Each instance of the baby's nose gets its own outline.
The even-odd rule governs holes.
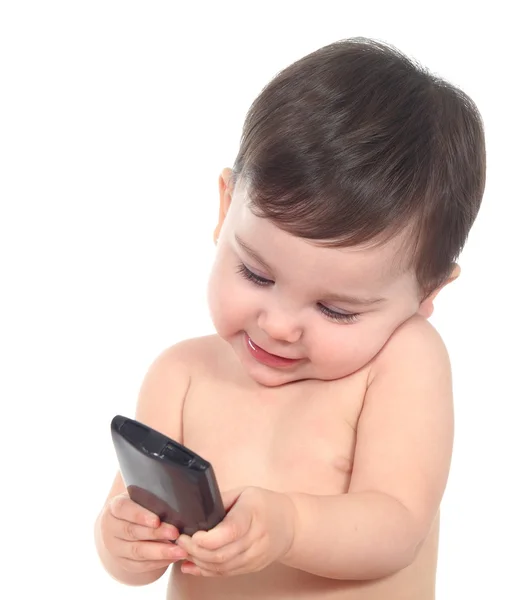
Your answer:
[[[272,339],[289,343],[294,343],[300,340],[302,336],[302,327],[297,321],[294,314],[287,314],[287,312],[278,310],[263,311],[259,317],[258,324],[261,329]]]

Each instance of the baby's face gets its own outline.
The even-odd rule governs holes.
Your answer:
[[[216,258],[209,282],[208,295],[211,315],[218,334],[232,346],[249,376],[262,385],[275,386],[303,379],[331,380],[347,376],[365,366],[383,347],[396,328],[419,310],[420,302],[416,280],[413,271],[403,269],[402,262],[401,240],[396,238],[383,246],[344,248],[324,248],[288,234],[266,219],[255,216],[248,206],[244,193],[236,190],[220,234]]]

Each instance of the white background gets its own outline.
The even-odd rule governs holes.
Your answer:
[[[438,599],[520,597],[516,574],[518,567],[518,400],[518,286],[519,152],[518,97],[515,90],[519,56],[511,12],[505,3],[493,2],[479,8],[475,3],[381,3],[317,2],[305,9],[300,2],[195,3],[110,1],[27,2],[3,1],[0,10],[0,258],[1,272],[0,349],[2,553],[0,597],[28,599],[49,591],[55,598],[164,598],[165,577],[149,588],[128,588],[112,581],[99,565],[93,542],[93,526],[117,467],[109,432],[110,419],[117,413],[132,416],[140,380],[157,353],[178,340],[212,331],[206,307],[206,278],[213,254],[212,231],[217,214],[217,180],[220,169],[233,163],[245,112],[260,89],[280,69],[309,52],[338,39],[356,35],[375,37],[394,44],[471,94],[483,114],[487,131],[488,180],[483,207],[461,260],[462,277],[439,296],[433,320],[452,353],[457,425],[452,472],[444,501],[438,577]]]

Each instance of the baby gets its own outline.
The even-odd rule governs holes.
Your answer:
[[[228,514],[213,530],[188,537],[129,499],[119,473],[96,521],[95,536],[101,562],[113,578],[130,585],[144,585],[159,579],[172,563],[167,598],[178,600],[262,599],[427,600],[434,599],[440,506],[449,473],[453,438],[453,406],[449,356],[439,335],[429,322],[437,292],[459,275],[458,258],[480,207],[485,185],[485,143],[481,117],[470,97],[423,69],[392,47],[371,40],[355,38],[335,43],[311,53],[282,71],[268,84],[249,109],[234,167],[223,171],[219,180],[220,209],[215,235],[217,250],[208,288],[208,300],[216,335],[187,340],[162,351],[147,372],[139,395],[135,418],[179,441],[212,463]]]

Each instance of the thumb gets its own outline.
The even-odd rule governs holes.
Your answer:
[[[241,505],[236,503],[245,488],[238,488],[240,489],[231,490],[222,494],[222,499],[227,512],[226,518],[209,531],[199,531],[194,534],[192,540],[203,548],[210,550],[215,550],[235,541],[245,535],[249,528],[251,523],[251,515],[249,511],[240,509]]]
[[[231,509],[246,488],[244,487],[240,487],[242,488],[237,488],[223,492],[221,495],[225,511],[227,512]]]

